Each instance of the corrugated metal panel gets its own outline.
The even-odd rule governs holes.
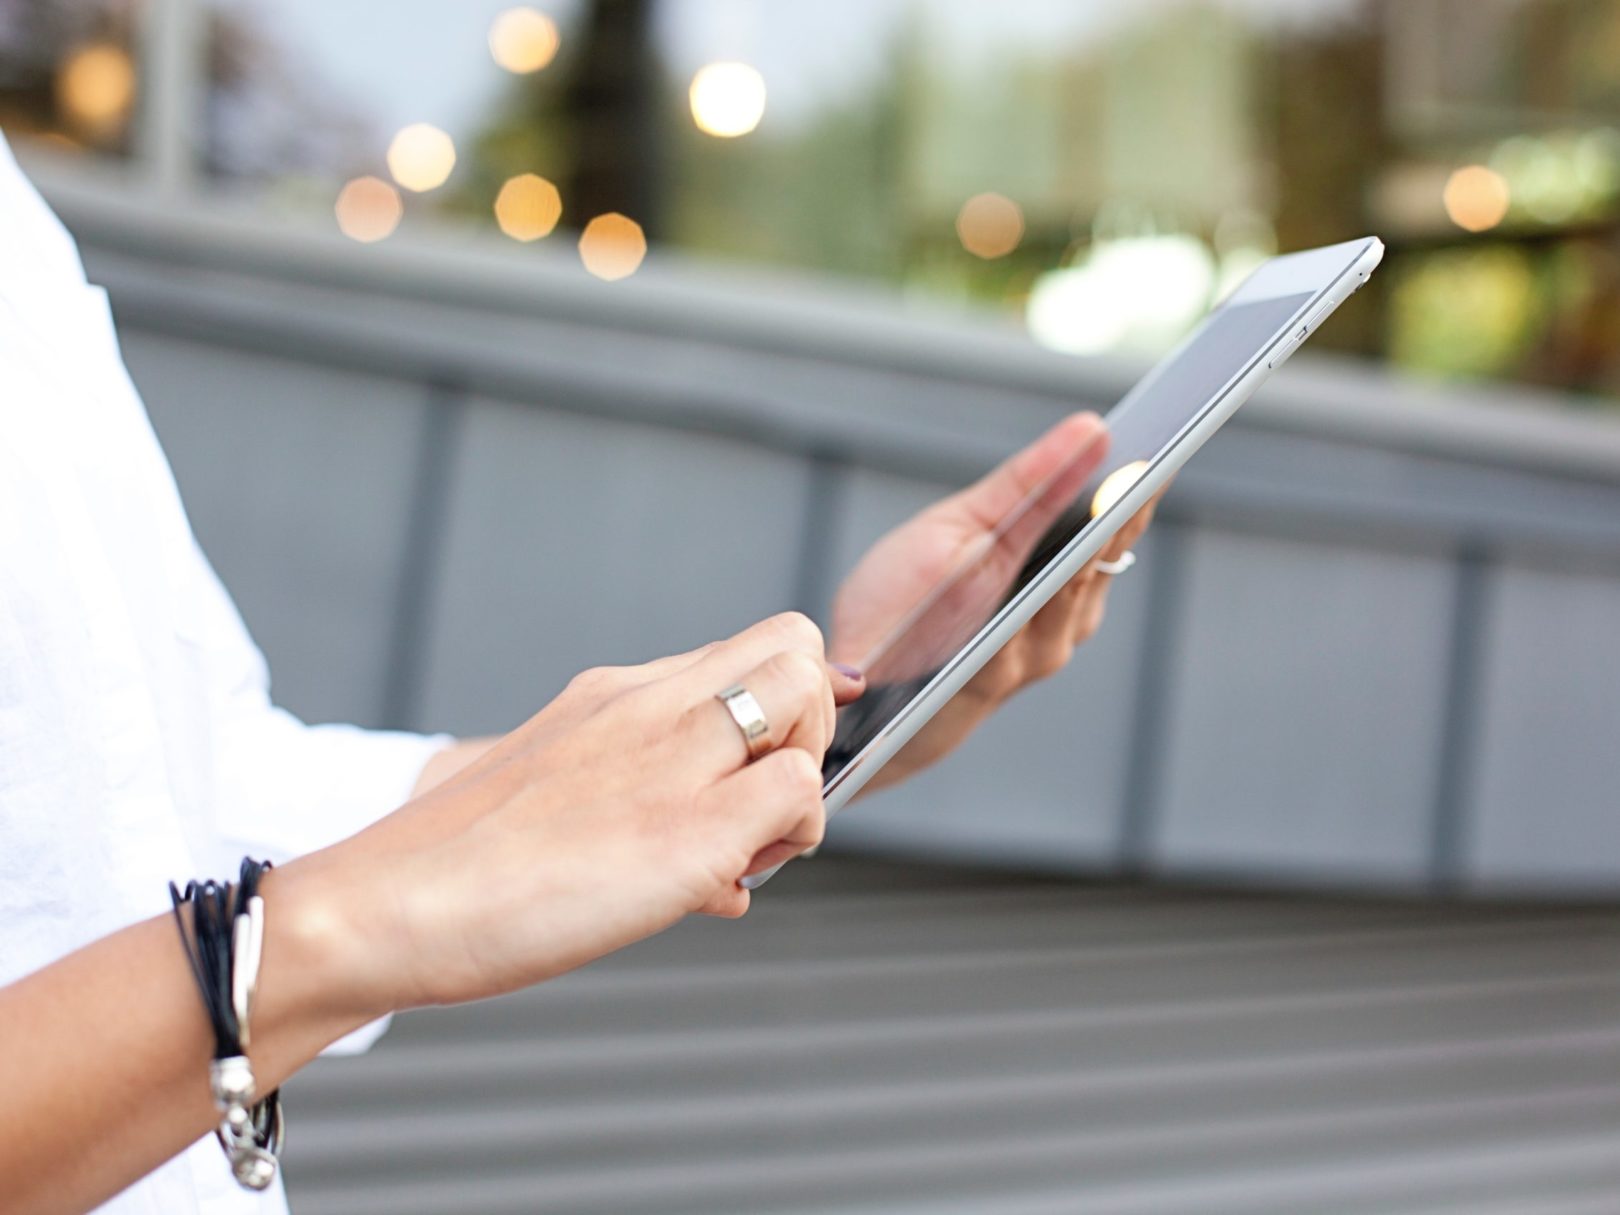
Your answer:
[[[530,993],[465,1009],[412,1013],[366,1059],[322,1061],[291,1087],[290,1187],[298,1215],[632,1212],[1109,1213],[1471,1212],[1475,1215],[1570,1215],[1620,1211],[1620,923],[1610,909],[1488,908],[1102,888],[822,861],[788,871],[740,924],[697,922]]]

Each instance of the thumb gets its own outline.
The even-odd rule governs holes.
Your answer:
[[[1059,480],[1076,491],[1105,455],[1108,447],[1107,430],[1101,418],[1092,411],[1071,414],[973,484],[952,497],[949,501],[983,531],[992,531],[1022,501]],[[1067,502],[1058,503],[1052,513],[1060,511]]]

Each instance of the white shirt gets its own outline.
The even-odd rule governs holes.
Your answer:
[[[428,757],[447,740],[337,726],[308,727],[269,701],[267,667],[190,531],[171,474],[120,357],[104,291],[87,283],[73,242],[20,172],[0,136],[0,658],[0,984],[8,983],[122,926],[168,910],[167,881],[232,876],[244,853],[280,861],[346,836],[404,801]],[[280,1187],[259,1197],[234,1186],[217,1143],[208,1137],[102,1208],[116,1215],[280,1215],[287,1209]]]

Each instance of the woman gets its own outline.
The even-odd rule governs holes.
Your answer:
[[[248,1055],[259,1093],[270,1091],[324,1049],[393,1010],[478,999],[539,982],[657,931],[692,912],[738,917],[750,899],[737,880],[815,846],[824,829],[819,776],[837,705],[861,695],[860,672],[830,662],[820,630],[802,615],[775,616],[727,640],[640,666],[590,671],[504,739],[463,742],[302,724],[271,705],[263,663],[192,537],[163,458],[120,361],[103,294],[86,283],[71,241],[22,176],[0,138],[0,535],[7,562],[0,612],[0,1211],[216,1212],[285,1210],[279,1187],[266,1198],[238,1189],[208,1132],[219,1120],[208,1075],[215,1033],[168,905],[167,881],[230,875],[244,852],[282,862],[262,880],[264,938]],[[858,655],[1032,486],[1100,435],[1096,417],[1076,414],[983,480],[889,534],[850,576],[835,609],[834,656]],[[894,779],[944,755],[1015,690],[1059,667],[1100,622],[1109,579],[1088,568],[884,772]],[[753,695],[766,736],[749,740],[720,694],[739,685]],[[1124,552],[1148,523],[1147,511],[1117,536],[1105,558]]]

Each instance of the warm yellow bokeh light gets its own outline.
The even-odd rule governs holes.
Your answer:
[[[562,207],[559,191],[551,182],[535,174],[523,174],[507,180],[500,190],[494,203],[494,213],[501,230],[512,239],[526,242],[545,237],[551,233],[560,219]]]
[[[717,137],[730,138],[748,134],[760,124],[766,105],[766,84],[761,74],[750,65],[738,62],[718,62],[703,67],[694,76],[689,89],[689,99],[694,121],[701,131]]]
[[[127,117],[135,97],[136,77],[133,61],[123,48],[112,44],[91,44],[72,52],[63,62],[56,79],[56,99],[59,107],[70,124],[79,130],[100,135],[115,131]]]
[[[1456,170],[1450,177],[1444,189],[1443,198],[1446,213],[1455,224],[1469,232],[1482,232],[1498,226],[1507,215],[1511,200],[1508,183],[1501,174],[1484,165],[1471,165]]]
[[[1091,514],[1093,518],[1099,517],[1119,501],[1136,483],[1150,466],[1147,461],[1140,460],[1125,465],[1111,473],[1101,482],[1093,496]]]
[[[556,24],[550,17],[530,7],[519,7],[502,11],[491,25],[488,41],[492,56],[499,66],[513,73],[524,74],[539,71],[551,63],[559,49],[560,37]]]
[[[580,256],[586,269],[595,276],[610,281],[624,278],[634,273],[645,257],[648,246],[641,226],[627,216],[614,212],[595,217],[587,225],[581,235],[579,243]]]
[[[364,176],[348,181],[339,193],[334,208],[338,225],[343,234],[354,240],[367,243],[382,240],[395,230],[403,214],[403,200],[394,186],[374,176]]]
[[[456,162],[456,154],[452,138],[444,131],[428,123],[418,123],[404,127],[394,136],[387,153],[387,161],[390,172],[399,185],[415,192],[424,192],[438,187],[447,180]]]
[[[1012,252],[1021,241],[1025,228],[1023,214],[1017,203],[999,193],[984,193],[973,196],[964,202],[956,218],[955,227],[963,247],[970,253],[985,259],[999,258]]]

